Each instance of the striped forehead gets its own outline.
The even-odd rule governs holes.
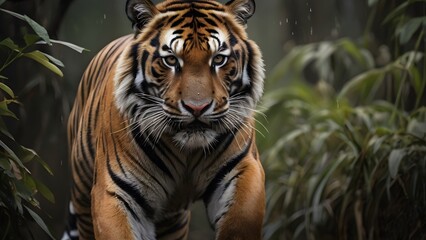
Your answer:
[[[172,1],[168,3],[166,2],[164,7],[161,11],[163,16],[167,16],[164,31],[161,38],[163,40],[161,44],[171,50],[176,54],[183,54],[190,51],[191,49],[196,48],[207,51],[214,52],[219,51],[226,39],[224,32],[226,28],[224,25],[223,19],[226,14],[224,9],[219,3],[212,1],[199,0],[197,1]]]
[[[190,48],[195,44],[194,41],[200,41],[191,36],[195,33],[184,33],[183,29],[175,28],[166,30],[163,35],[163,39],[161,48],[162,52],[172,52],[178,55],[182,55],[188,52],[188,48]],[[201,45],[198,47],[213,54],[219,52],[227,50],[226,37],[225,33],[220,29],[211,29],[206,36],[203,36],[203,43],[196,43]]]

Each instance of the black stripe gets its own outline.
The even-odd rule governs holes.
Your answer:
[[[109,157],[107,155],[107,166],[108,172],[111,178],[117,186],[121,188],[124,191],[140,206],[141,206],[144,212],[148,218],[152,218],[154,214],[154,209],[149,205],[147,201],[141,194],[133,185],[133,184],[127,182],[121,178],[112,170]]]
[[[178,19],[171,24],[170,28],[176,27],[177,26],[183,22],[184,20],[184,18],[180,18]]]
[[[154,175],[151,171],[149,171],[143,166],[139,160],[128,152],[126,151],[125,153],[126,155],[132,163],[136,163],[138,167],[144,171],[149,177],[155,181],[158,186],[160,186],[163,191],[167,196],[168,194],[168,193],[166,189],[164,187]]]
[[[86,207],[90,206],[91,200],[88,194],[81,191],[78,186],[74,183],[72,188],[72,192],[73,198],[74,199],[81,205],[85,206]]]
[[[246,45],[248,53],[247,69],[248,75],[251,81],[253,78],[253,65],[252,67],[253,59],[253,50],[251,46],[248,41],[244,41]]]
[[[88,146],[86,147],[90,150],[89,151],[90,160],[93,160],[95,155],[95,151],[93,147],[92,140],[92,116],[95,115],[95,116],[97,115],[92,113],[93,111],[94,104],[90,104],[89,112],[88,116],[86,132],[85,138],[86,136],[86,144],[82,145],[83,146]],[[86,157],[85,160],[88,160]]]
[[[174,15],[172,16],[168,19],[167,24],[168,24],[175,20],[179,15]]]
[[[159,168],[167,175],[174,180],[174,179],[170,171],[162,160],[158,156],[155,152],[155,151],[154,147],[149,144],[144,138],[140,132],[139,133],[139,128],[133,128],[132,133],[133,137],[138,145],[152,162]]]
[[[116,199],[120,200],[127,210],[137,222],[141,222],[139,217],[135,212],[130,206],[128,202],[121,196],[118,194],[113,192],[107,191],[108,194],[113,197],[118,198]]]
[[[127,176],[127,175],[126,171],[125,171],[121,160],[118,154],[116,144],[114,137],[114,136],[111,137],[113,144],[113,148],[115,159],[119,166],[121,171],[124,175],[126,178]],[[110,128],[112,132],[112,121],[110,121]],[[110,119],[112,119],[112,110],[110,113]]]
[[[238,43],[238,41],[234,34],[228,29],[230,42],[232,48],[233,47]]]
[[[182,29],[177,29],[179,30],[175,30],[173,33],[174,35],[177,34],[181,34],[185,31]]]
[[[87,191],[84,192],[87,194],[89,194],[92,186],[92,183],[87,181],[90,181],[90,177],[88,180],[87,177],[87,173],[85,170],[84,166],[82,166],[83,161],[79,161],[74,164],[75,166],[73,170],[77,174],[80,181],[80,185],[86,189]],[[83,170],[83,174],[82,172]]]
[[[132,65],[132,70],[133,78],[136,78],[138,70],[138,54],[139,44],[137,43],[131,47],[130,56],[132,59],[133,60]]]
[[[205,18],[204,20],[209,24],[215,27],[217,27],[218,26],[215,21],[209,18]]]
[[[151,39],[150,44],[152,47],[158,47],[160,43],[159,40],[160,33],[157,33],[155,37]]]
[[[219,185],[220,183],[227,174],[232,171],[232,170],[247,154],[251,145],[251,138],[250,140],[247,144],[246,148],[239,154],[232,159],[227,162],[218,172],[212,180],[206,189],[206,190],[203,195],[203,200],[206,205],[210,203],[212,195]]]
[[[178,231],[187,226],[188,222],[188,218],[185,217],[184,219],[179,219],[177,220],[181,220],[176,222],[172,225],[167,226],[168,228],[167,227],[166,231],[158,233],[156,237],[159,238],[161,238],[168,235]]]

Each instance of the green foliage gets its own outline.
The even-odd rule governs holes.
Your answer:
[[[30,234],[29,229],[28,222],[32,220],[52,238],[50,231],[40,216],[32,208],[41,208],[36,194],[38,193],[53,204],[55,200],[53,193],[41,182],[32,176],[31,171],[25,166],[31,162],[36,162],[42,166],[50,175],[52,173],[51,169],[34,151],[23,146],[17,142],[9,131],[6,122],[14,121],[18,120],[17,116],[10,109],[10,104],[19,104],[17,97],[12,89],[8,87],[5,82],[0,82],[0,96],[4,98],[0,102],[0,217],[1,221],[0,234],[1,239],[20,239],[24,238]],[[51,39],[49,37],[46,30],[40,25],[28,17],[4,9],[0,9],[3,12],[11,15],[27,22],[37,35],[27,34],[23,36],[24,46],[20,46],[11,39],[7,38],[0,41],[0,50],[7,52],[5,59],[1,59],[0,74],[11,64],[20,58],[28,58],[37,62],[59,76],[63,76],[62,72],[58,67],[63,67],[62,62],[48,54],[38,50],[34,50],[36,45],[57,43],[67,46],[81,53],[84,49],[69,43]],[[7,77],[0,75],[0,80],[4,81],[8,79]]]
[[[348,39],[316,43],[296,47],[279,63],[270,77],[264,101],[268,122],[262,122],[269,130],[268,136],[259,140],[267,178],[267,213],[264,239],[420,239],[425,236],[426,213],[426,110],[424,106],[426,82],[426,63],[421,41],[425,35],[424,18],[406,16],[403,9],[418,1],[408,1],[392,10],[385,21],[390,24],[398,43],[395,56],[390,56],[385,64],[376,62],[382,53],[374,52],[374,48]],[[385,1],[368,1],[374,10],[380,9]],[[411,49],[403,53],[398,53],[403,49]]]

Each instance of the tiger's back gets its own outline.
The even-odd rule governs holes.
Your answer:
[[[204,200],[210,223],[215,230],[217,239],[260,239],[264,208],[264,176],[255,144],[254,117],[254,108],[262,93],[263,83],[263,65],[258,47],[246,37],[243,24],[254,12],[254,2],[250,0],[233,0],[225,5],[210,0],[190,1],[171,0],[155,6],[148,0],[127,0],[127,12],[136,29],[136,34],[115,40],[98,53],[89,65],[82,78],[68,125],[73,182],[72,195],[72,211],[76,213],[78,232],[81,239],[183,239],[187,237],[190,214],[188,209],[191,203],[198,200]]]

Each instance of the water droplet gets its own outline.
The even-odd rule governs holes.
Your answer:
[[[286,19],[286,23],[290,22],[289,21],[287,17]]]
[[[106,14],[103,15],[104,19],[106,19]]]
[[[310,35],[313,35],[313,27],[311,25],[310,30]]]
[[[291,35],[294,35],[294,32],[292,32]]]
[[[297,25],[297,20],[295,20],[295,25]]]
[[[312,12],[312,9],[310,7],[309,11]]]
[[[282,21],[279,21],[279,25],[282,26]]]

